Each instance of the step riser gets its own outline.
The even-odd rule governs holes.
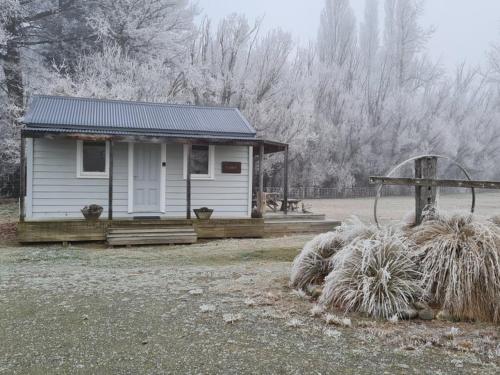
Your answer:
[[[177,239],[146,239],[140,238],[138,239],[116,240],[108,240],[108,244],[114,246],[140,245],[159,245],[180,244],[192,244],[197,242],[197,238]]]
[[[180,233],[194,233],[193,229],[186,230],[182,229],[184,230],[137,230],[121,231],[117,231],[111,230],[110,229],[109,234],[123,235],[132,234],[152,234],[157,233],[161,234]]]
[[[143,234],[137,235],[133,234],[125,235],[108,235],[108,240],[111,239],[117,239],[138,238],[174,238],[195,237],[196,233],[192,232],[191,233],[179,234],[181,233],[175,234],[164,234],[160,233],[150,234]]]

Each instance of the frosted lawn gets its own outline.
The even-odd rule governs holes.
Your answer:
[[[310,236],[295,236],[282,239],[229,240],[184,246],[105,249],[102,245],[81,245],[65,249],[59,246],[21,247],[0,244],[0,330],[3,334],[0,344],[0,373],[99,372],[148,372],[217,373],[230,369],[237,373],[302,372],[314,366],[320,373],[353,371],[360,373],[400,371],[401,367],[440,373],[498,373],[498,327],[478,324],[432,322],[425,325],[400,321],[396,324],[369,321],[357,315],[337,316],[350,321],[351,325],[330,325],[322,313],[310,314],[315,302],[291,292],[288,283],[291,261]],[[452,327],[456,334],[449,338]]]

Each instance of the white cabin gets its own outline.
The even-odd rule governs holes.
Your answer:
[[[192,209],[206,207],[214,210],[213,218],[250,218],[253,210],[253,181],[254,147],[257,155],[288,150],[287,144],[257,139],[255,131],[236,108],[162,104],[50,96],[32,96],[26,114],[22,121],[24,125],[22,135],[25,145],[25,198],[21,205],[21,221],[72,219],[82,219],[81,208],[96,203],[104,208],[103,217],[110,219],[151,217],[160,218],[191,218]]]

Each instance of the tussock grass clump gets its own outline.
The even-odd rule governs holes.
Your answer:
[[[306,244],[303,249],[293,262],[290,280],[290,284],[293,288],[305,290],[309,285],[318,285],[323,283],[325,277],[329,274],[332,269],[331,260],[332,256],[336,253],[343,247],[353,241],[358,239],[371,237],[376,231],[373,226],[368,226],[355,217],[352,217],[340,226],[337,230],[319,235]]]
[[[374,225],[369,225],[363,222],[356,216],[352,216],[345,221],[338,229],[338,231],[341,235],[343,239],[345,245],[357,240],[364,239],[368,239],[372,237],[377,233],[378,233],[378,229]]]
[[[425,221],[422,225],[413,229],[411,236],[417,246],[416,254],[419,258],[420,269],[426,294],[435,302],[439,304],[454,317],[465,320],[476,320],[500,322],[500,228],[492,222],[479,220],[471,215],[440,215],[432,220]]]
[[[303,249],[293,262],[290,280],[290,283],[293,288],[304,290],[310,285],[317,285],[322,283],[324,278],[330,271],[330,258],[335,253],[343,246],[343,240],[338,231],[334,231],[318,235],[306,244]]]
[[[494,224],[498,226],[500,226],[500,215],[496,215],[492,217],[488,220],[490,221]]]
[[[319,302],[328,307],[338,306],[348,312],[353,311],[366,313],[374,317],[388,319],[403,310],[409,307],[412,302],[421,296],[420,277],[417,266],[411,256],[411,243],[402,233],[391,229],[385,229],[366,239],[354,240],[335,255],[332,260],[332,272],[326,277],[323,292]]]

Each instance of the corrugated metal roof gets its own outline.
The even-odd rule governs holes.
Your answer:
[[[112,136],[136,136],[155,137],[178,138],[184,138],[188,139],[192,138],[199,139],[212,139],[246,141],[250,141],[254,142],[258,141],[269,142],[280,144],[279,142],[266,141],[252,136],[237,136],[237,137],[225,134],[219,136],[209,135],[211,134],[202,135],[182,133],[170,133],[164,132],[160,133],[158,132],[117,130],[112,132]],[[73,129],[53,127],[43,127],[37,126],[35,127],[29,127],[24,131],[30,134],[41,133],[49,133],[53,134],[57,133],[72,134],[76,132],[79,134],[86,134],[100,136],[106,136],[111,134],[107,129]]]
[[[162,134],[208,135],[238,137],[255,137],[256,132],[236,108],[220,107],[207,107],[187,105],[167,104],[97,99],[39,95],[30,97],[26,114],[22,120],[29,128],[38,127],[77,130],[99,130],[114,134],[120,132],[144,132]]]

